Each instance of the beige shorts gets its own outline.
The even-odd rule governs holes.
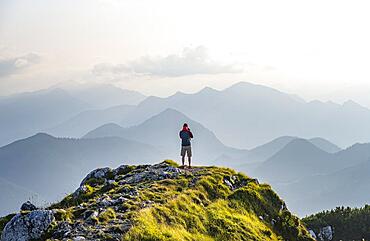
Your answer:
[[[192,151],[191,146],[182,146],[181,149],[181,154],[179,155],[184,156],[187,154],[188,157],[191,157],[192,155]]]

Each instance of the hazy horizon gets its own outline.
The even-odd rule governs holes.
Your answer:
[[[206,86],[221,89],[240,81],[266,85],[291,94],[296,94],[307,100],[319,99],[340,102],[350,99],[370,108],[370,75],[368,71],[370,48],[368,44],[370,37],[366,30],[370,17],[367,13],[368,1],[350,1],[312,1],[305,3],[293,1],[236,1],[231,4],[225,1],[215,2],[208,1],[180,3],[181,9],[175,1],[129,1],[107,0],[50,2],[44,0],[31,1],[20,0],[0,2],[0,95],[46,88],[57,83],[71,80],[86,83],[109,83],[126,89],[137,90],[146,95],[169,96],[177,91],[194,92]]]
[[[211,88],[218,91],[222,91],[235,85],[241,83],[245,83],[254,85],[267,87],[298,98],[308,103],[313,101],[332,102],[336,104],[342,105],[347,102],[353,101],[358,104],[366,108],[370,108],[370,102],[368,106],[366,103],[358,102],[353,99],[349,98],[338,99],[332,98],[333,99],[315,98],[309,99],[295,93],[290,93],[278,88],[275,88],[266,84],[255,83],[250,81],[237,81],[221,87],[213,87],[209,85],[204,85],[197,89],[188,91],[180,89],[174,91],[168,94],[152,94],[143,92],[137,89],[122,88],[122,87],[115,85],[111,83],[81,82],[73,81],[64,81],[58,83],[47,86],[37,89],[25,91],[21,91],[4,95],[0,95],[0,97],[10,97],[15,96],[19,94],[23,94],[41,91],[45,91],[53,89],[64,89],[73,90],[84,89],[89,87],[100,86],[105,85],[115,87],[119,89],[137,92],[146,96],[147,97],[153,96],[155,97],[166,98],[177,94],[178,93],[190,94],[194,94],[199,92],[206,88]]]

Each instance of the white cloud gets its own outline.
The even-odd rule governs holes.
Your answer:
[[[127,62],[129,63],[115,65],[107,63],[96,64],[93,69],[93,73],[97,75],[112,74],[123,74],[127,73],[143,75],[150,75],[164,77],[175,77],[191,75],[206,74],[238,73],[243,72],[243,70],[233,65],[225,65],[211,59],[206,48],[202,46],[199,46],[195,48],[185,48],[181,54],[173,54],[163,57],[157,57],[145,56],[133,61]]]
[[[17,73],[23,69],[32,65],[39,63],[40,59],[41,59],[40,55],[39,55],[35,53],[29,53],[24,55],[16,57],[0,58],[0,77],[8,76]]]

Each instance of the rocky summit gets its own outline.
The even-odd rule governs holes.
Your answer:
[[[274,193],[269,185],[260,183],[256,180],[227,168],[211,167],[197,167],[189,169],[180,168],[174,161],[165,161],[159,164],[134,166],[122,165],[116,169],[102,168],[93,171],[84,178],[79,187],[75,192],[67,196],[61,201],[43,209],[38,209],[30,203],[23,204],[20,213],[9,215],[0,219],[1,241],[56,240],[110,240],[114,241],[125,240],[265,240],[279,240],[312,241],[311,235],[301,223],[299,219],[288,211],[284,202]]]

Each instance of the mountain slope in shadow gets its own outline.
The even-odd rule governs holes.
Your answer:
[[[178,158],[180,150],[180,139],[178,134],[182,127],[182,123],[188,123],[194,135],[192,142],[193,151],[198,164],[199,162],[204,163],[205,160],[214,160],[224,154],[234,157],[240,156],[248,152],[245,150],[239,150],[225,146],[215,135],[215,134],[201,124],[193,120],[176,110],[172,109],[167,109],[156,115],[151,117],[147,120],[136,126],[125,128],[115,124],[107,124],[89,132],[83,138],[92,138],[110,136],[114,136],[123,137],[128,139],[150,144],[155,146],[164,152],[168,153],[168,158]]]
[[[114,167],[123,163],[143,163],[153,159],[160,160],[164,158],[160,151],[152,146],[134,141],[116,137],[111,137],[91,139],[82,139],[56,138],[46,134],[41,133],[31,137],[21,140],[0,148],[0,178],[5,179],[14,184],[35,192],[46,199],[46,201],[54,201],[71,191],[75,188],[81,178],[91,169],[101,166],[109,166]]]
[[[25,93],[7,97],[0,99],[0,147],[18,139],[26,137],[57,124],[66,119],[70,118],[82,111],[89,109],[91,106],[85,102],[75,98],[67,93],[66,91],[59,89],[55,89],[51,90],[46,90],[29,93]]]
[[[98,127],[107,123],[119,123],[124,117],[129,115],[133,110],[136,106],[128,105],[119,105],[121,106],[116,106],[105,109],[96,109],[84,111],[54,127],[44,131],[48,133],[55,136],[68,137],[72,137],[76,138],[81,136]]]

